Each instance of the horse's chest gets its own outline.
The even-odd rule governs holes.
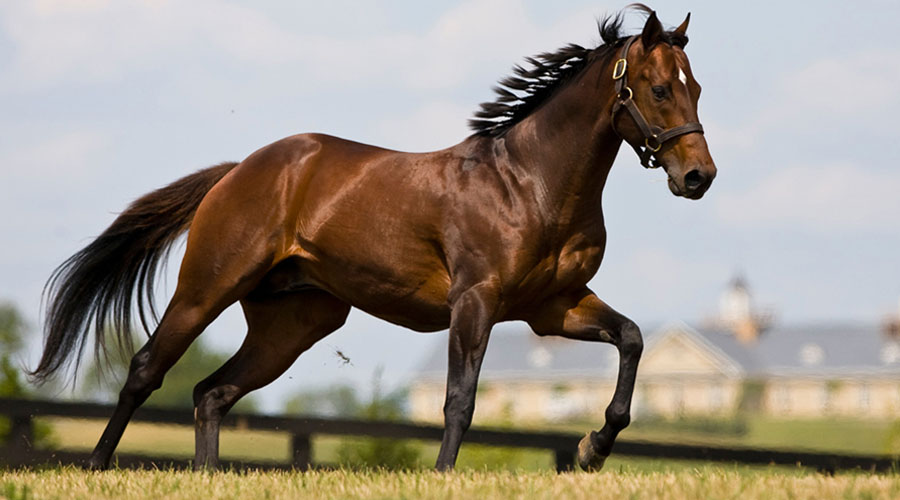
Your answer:
[[[571,245],[562,249],[557,258],[554,281],[563,288],[569,285],[582,285],[592,278],[599,268],[603,255],[603,247],[599,245],[582,245]]]
[[[597,272],[603,257],[605,239],[601,237],[589,237],[583,233],[569,239],[563,244],[555,249],[540,256],[533,267],[530,267],[522,279],[518,280],[518,290],[523,304],[532,304],[541,302],[548,297],[567,290],[583,287]]]

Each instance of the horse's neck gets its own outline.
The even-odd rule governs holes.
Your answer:
[[[512,127],[503,138],[512,158],[519,163],[541,183],[541,202],[554,217],[573,220],[593,219],[601,216],[602,191],[621,142],[611,125],[611,110],[614,89],[611,81],[602,83],[600,87],[592,87],[600,76],[590,72],[568,85],[521,122]],[[594,68],[595,73],[603,68]]]

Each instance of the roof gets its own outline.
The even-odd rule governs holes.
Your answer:
[[[849,376],[883,374],[900,374],[900,343],[886,338],[877,324],[850,323],[775,327],[763,334],[755,345],[742,345],[729,331],[713,328],[694,328],[682,322],[673,322],[651,330],[645,337],[645,356],[664,336],[677,333],[687,336],[712,355],[736,367],[743,375],[752,377],[807,376]],[[548,379],[578,376],[584,378],[614,378],[617,370],[618,356],[614,347],[607,344],[582,342],[554,337],[538,337],[523,326],[517,329],[500,329],[492,334],[482,368],[482,379]],[[446,376],[447,356],[446,343],[440,343],[421,370],[419,376],[444,380]]]
[[[756,348],[757,373],[772,375],[799,374],[827,374],[900,373],[900,347],[895,340],[886,339],[877,324],[828,324],[778,328],[766,333]]]

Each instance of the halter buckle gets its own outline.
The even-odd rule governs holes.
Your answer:
[[[623,103],[633,98],[633,93],[631,88],[627,86],[623,88],[618,97]],[[627,98],[623,95],[626,90],[627,92]]]
[[[653,134],[652,137],[645,138],[645,145],[647,149],[653,153],[660,151],[662,147],[662,143],[659,143],[657,134]],[[655,148],[650,145],[649,140],[652,139],[658,144]]]
[[[627,60],[624,58],[620,58],[622,59],[617,60],[614,67],[612,78],[616,80],[620,79],[625,76],[627,67]]]

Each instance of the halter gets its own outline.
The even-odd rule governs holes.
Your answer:
[[[705,133],[702,125],[697,122],[691,122],[664,130],[661,127],[650,125],[637,107],[633,99],[633,93],[627,82],[627,56],[630,46],[639,37],[633,36],[626,41],[623,47],[621,56],[615,63],[612,76],[616,83],[617,100],[612,109],[612,122],[614,131],[624,140],[628,142],[615,128],[615,117],[623,107],[627,110],[644,137],[644,145],[636,145],[629,142],[641,160],[641,164],[646,168],[657,168],[661,166],[655,155],[660,151],[666,142],[682,135],[693,133]]]

